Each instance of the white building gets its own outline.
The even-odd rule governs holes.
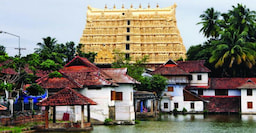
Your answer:
[[[97,67],[86,59],[81,57],[77,56],[60,70],[58,71],[64,76],[60,78],[54,78],[44,77],[38,80],[38,84],[40,85],[48,91],[50,95],[66,87],[72,88],[76,90],[82,94],[96,102],[97,102],[97,105],[91,107],[91,118],[103,121],[108,118],[115,120],[131,121],[135,119],[134,107],[133,98],[133,85],[138,82],[126,74],[127,70],[126,68],[107,68],[101,69]],[[70,107],[61,107],[57,108],[57,113],[60,119],[63,113],[68,111],[74,114],[74,120],[80,120],[80,106]],[[87,113],[85,110],[85,116]]]
[[[168,62],[156,69],[153,73],[154,74],[159,74],[166,77],[168,80],[168,85],[163,94],[161,102],[161,111],[165,112],[169,112],[174,110],[175,109],[176,109],[181,112],[184,108],[185,109],[189,112],[202,112],[204,109],[204,100],[197,96],[196,94],[186,90],[186,87],[191,86],[208,86],[208,72],[210,72],[209,68],[204,67],[204,61],[193,61],[177,62],[177,63],[171,60],[168,61]]]

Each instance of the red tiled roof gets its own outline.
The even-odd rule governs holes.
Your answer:
[[[128,75],[126,74],[127,72],[127,68],[102,68],[104,69],[100,69],[107,74],[107,76],[111,77],[111,81],[115,83],[133,83],[131,84],[139,83],[139,82],[132,78]]]
[[[190,74],[182,69],[176,65],[172,64],[171,65],[169,64],[165,65],[163,65],[159,67],[153,72],[151,73],[153,74],[168,75],[190,75]]]
[[[75,105],[89,105],[87,104],[94,105],[98,104],[89,98],[83,95],[68,87],[59,91],[55,94],[51,96],[39,103],[37,104],[40,106],[63,106],[70,105],[68,106]]]
[[[73,81],[70,79],[66,77],[56,78],[49,78],[48,76],[43,78],[42,78],[38,80],[38,84],[44,88],[49,89],[51,88],[62,89],[66,87],[75,88],[82,88],[82,86],[78,84],[77,84]]]
[[[7,110],[7,107],[4,106],[0,104],[0,110]]]
[[[204,101],[205,103],[205,100],[196,95],[192,94],[190,91],[183,89],[184,99],[184,101]]]
[[[213,89],[237,89],[241,87],[242,85],[246,84],[248,80],[251,80],[252,82],[256,82],[256,78],[211,78],[210,81],[210,88]]]
[[[211,72],[208,68],[204,66],[205,61],[203,60],[198,60],[194,61],[177,61],[178,66],[185,71],[190,73],[195,72],[200,72],[198,73],[203,72]]]
[[[40,78],[40,79],[36,81],[44,88],[63,88],[67,86],[71,88],[80,88],[84,86],[118,86],[117,82],[118,83],[132,83],[130,84],[140,83],[135,80],[126,74],[127,70],[126,68],[115,68],[101,69],[97,67],[93,64],[89,62],[86,58],[81,58],[83,57],[76,56],[73,60],[68,63],[65,67],[58,71],[66,78],[57,78],[49,79],[48,77]]]

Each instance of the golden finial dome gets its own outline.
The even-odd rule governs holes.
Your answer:
[[[142,8],[141,4],[140,3],[139,8]]]
[[[122,9],[124,9],[124,4],[122,4]]]
[[[130,8],[133,8],[133,5],[131,4]]]
[[[105,4],[105,9],[107,9],[107,4]]]
[[[150,8],[150,4],[148,2],[148,8]]]
[[[113,7],[115,9],[116,8],[115,3]]]
[[[159,7],[158,2],[156,6],[158,9]]]

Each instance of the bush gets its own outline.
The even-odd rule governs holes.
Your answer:
[[[176,115],[177,115],[178,111],[176,107],[174,110],[173,108],[173,114]]]
[[[45,92],[43,88],[37,84],[36,83],[32,83],[34,84],[30,84],[32,85],[26,88],[27,92],[29,95],[33,95],[34,96],[43,94]]]
[[[186,110],[188,109],[184,108],[183,107],[182,114],[184,114],[188,111]]]
[[[113,120],[109,118],[107,118],[104,120],[104,124],[105,124],[107,125],[112,124]]]
[[[135,124],[140,124],[140,121],[139,120],[135,120]]]
[[[62,74],[60,72],[56,71],[53,72],[49,74],[49,78],[61,78],[62,76]]]

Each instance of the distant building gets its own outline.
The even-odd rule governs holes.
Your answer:
[[[168,80],[168,84],[166,89],[163,93],[161,103],[161,111],[165,112],[169,112],[174,110],[175,108],[179,111],[182,111],[184,107],[188,112],[202,112],[204,109],[204,104],[205,100],[200,97],[195,93],[186,90],[187,87],[192,85],[195,86],[208,86],[208,74],[210,71],[209,69],[203,66],[204,62],[205,61],[193,61],[177,62],[177,63],[171,60],[168,61],[168,62],[161,66],[156,69],[153,73],[154,74],[159,74],[167,78]]]
[[[174,60],[181,58],[186,59],[186,50],[181,37],[180,33],[178,29],[177,24],[175,13],[176,6],[175,4],[169,7],[163,8],[159,8],[159,5],[155,8],[150,8],[149,4],[147,9],[140,6],[137,10],[132,6],[126,10],[123,5],[121,9],[116,9],[115,5],[112,9],[105,7],[105,9],[99,9],[88,6],[87,17],[86,25],[83,31],[82,37],[80,39],[80,44],[83,44],[81,50],[81,51],[86,52],[94,52],[98,53],[95,60],[95,64],[108,64],[113,62],[114,60],[115,51],[122,53],[124,53],[125,58],[130,58],[132,63],[139,59],[146,55],[150,56],[149,57],[148,64],[155,65],[160,65],[164,63],[170,58]]]
[[[86,59],[81,57],[77,56],[60,70],[59,71],[63,76],[60,78],[51,78],[47,76],[43,77],[38,80],[38,84],[47,90],[49,95],[52,95],[58,91],[64,88],[68,87],[74,89],[97,103],[97,105],[91,107],[91,118],[103,121],[107,118],[110,118],[114,120],[125,120],[130,121],[135,119],[133,97],[133,85],[138,82],[126,74],[128,69],[124,68],[109,68],[101,69],[97,67]],[[81,109],[78,109],[81,107],[57,107],[57,118],[61,119],[64,112],[72,112],[74,115],[74,120],[79,120],[81,119],[79,114]]]

